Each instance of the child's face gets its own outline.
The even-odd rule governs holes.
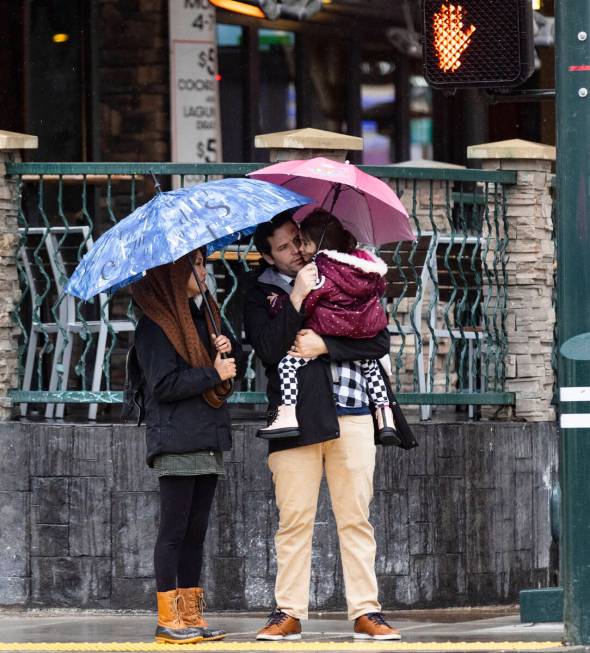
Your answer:
[[[301,239],[300,252],[306,263],[310,262],[317,251],[317,246],[310,238],[305,231],[301,231],[300,237]]]

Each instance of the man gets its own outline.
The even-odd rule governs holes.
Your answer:
[[[316,282],[315,264],[305,264],[301,255],[298,228],[290,218],[283,215],[257,227],[255,245],[269,266],[259,276],[246,297],[244,316],[246,335],[265,367],[268,380],[267,390],[270,416],[281,402],[280,386],[277,365],[287,352],[306,357],[318,357],[298,371],[299,389],[297,412],[300,437],[270,440],[268,465],[272,473],[279,516],[279,526],[275,539],[278,566],[275,591],[276,607],[256,639],[267,640],[301,639],[301,620],[308,616],[312,537],[321,478],[325,471],[338,530],[349,619],[354,620],[354,637],[358,639],[400,639],[399,631],[386,623],[381,612],[374,566],[376,549],[373,529],[368,520],[376,452],[373,423],[362,373],[353,360],[380,358],[389,351],[389,336],[386,329],[376,339],[362,340],[319,336],[304,327],[303,301]],[[270,309],[283,294],[290,295],[277,313]]]

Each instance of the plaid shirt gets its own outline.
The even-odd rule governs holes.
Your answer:
[[[348,408],[362,408],[369,406],[369,399],[367,394],[365,377],[363,375],[360,366],[353,361],[348,362],[342,361],[339,363],[331,363],[331,370],[333,382],[333,390],[335,399],[337,406]]]
[[[342,361],[339,363],[331,363],[331,373],[333,381],[333,393],[337,407],[348,408],[365,408],[369,406],[369,400],[366,387],[366,380],[362,373],[360,366],[353,361]],[[292,287],[294,280],[286,275],[276,272],[276,276],[281,278],[285,283]],[[271,305],[271,309],[276,314],[281,306],[277,301],[276,308]],[[284,299],[288,296],[288,292],[285,296],[279,294],[278,299]],[[275,283],[285,291],[290,289]]]

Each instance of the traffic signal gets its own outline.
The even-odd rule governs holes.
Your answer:
[[[322,9],[322,0],[209,0],[210,4],[231,11],[259,18],[266,18],[270,20],[275,20],[280,18],[294,20],[303,20],[308,18]]]
[[[534,69],[533,16],[531,0],[424,0],[423,43],[423,54],[425,77],[430,85],[437,88],[483,87],[507,87],[519,85],[531,75]]]

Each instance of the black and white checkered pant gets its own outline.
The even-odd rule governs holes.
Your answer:
[[[297,370],[307,364],[313,358],[306,358],[289,356],[285,356],[279,363],[278,367],[281,387],[282,403],[286,405],[293,405],[297,404],[298,390]],[[370,400],[377,407],[388,405],[389,403],[385,382],[381,374],[377,361],[373,359],[362,359],[364,360],[355,361],[361,369],[366,385],[366,390]]]

